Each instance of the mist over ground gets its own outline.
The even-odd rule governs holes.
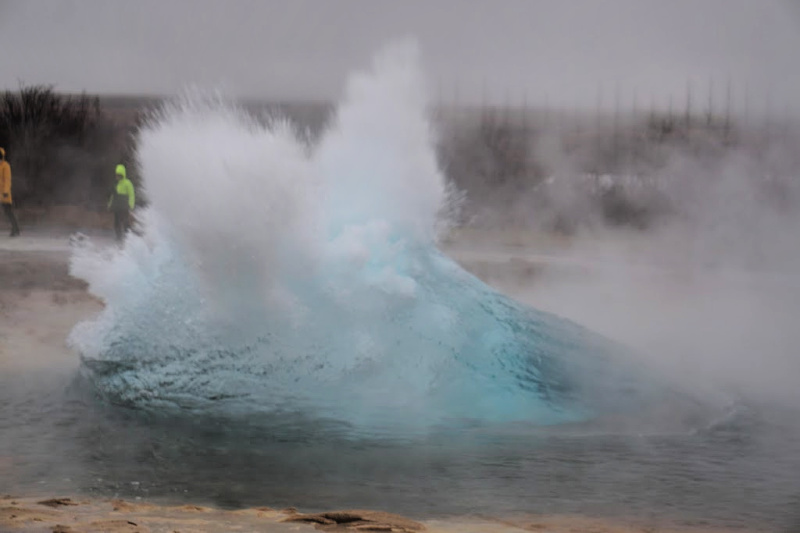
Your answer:
[[[725,115],[626,115],[608,121],[604,130],[602,119],[582,125],[539,127],[530,119],[523,125],[500,110],[484,116],[482,136],[450,136],[450,156],[445,167],[466,192],[463,214],[466,227],[502,243],[526,247],[532,254],[557,254],[563,262],[528,281],[494,274],[492,279],[506,290],[539,307],[551,310],[637,346],[666,370],[701,383],[724,383],[730,390],[797,405],[796,380],[800,376],[799,337],[792,325],[799,315],[797,269],[800,264],[800,162],[797,124],[788,120],[779,125],[761,122],[747,130]],[[505,152],[486,142],[478,148],[458,142],[501,137]],[[513,154],[512,162],[496,155],[500,153]]]

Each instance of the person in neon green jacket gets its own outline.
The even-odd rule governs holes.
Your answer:
[[[124,238],[125,234],[130,228],[130,212],[135,208],[135,196],[134,187],[131,181],[127,178],[125,165],[119,164],[116,167],[116,176],[117,180],[115,188],[108,202],[108,209],[112,211],[114,215],[114,226],[117,240],[120,241]]]

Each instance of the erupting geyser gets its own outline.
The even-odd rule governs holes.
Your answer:
[[[438,251],[435,240],[451,197],[438,165],[414,46],[399,46],[379,55],[370,72],[355,75],[327,131],[311,145],[298,137],[288,124],[275,120],[266,125],[218,100],[188,97],[164,107],[139,134],[137,158],[150,206],[143,214],[143,236],[130,235],[121,250],[103,251],[86,242],[75,247],[71,268],[107,306],[97,319],[76,326],[69,341],[82,356],[84,373],[105,400],[147,411],[257,417],[288,412],[335,420],[363,428],[422,428],[460,420],[515,421],[550,424],[636,409],[658,400],[663,389],[638,374],[620,347],[566,320],[526,307],[494,291]]]

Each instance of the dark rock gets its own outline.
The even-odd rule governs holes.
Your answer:
[[[330,531],[340,530],[365,531],[376,531],[417,532],[426,530],[424,525],[401,516],[378,511],[351,510],[334,511],[312,514],[298,514],[284,519],[285,522],[299,522],[316,524],[319,529]]]
[[[56,508],[60,506],[76,506],[80,504],[74,502],[69,498],[55,498],[53,499],[36,502],[41,505],[44,505]]]

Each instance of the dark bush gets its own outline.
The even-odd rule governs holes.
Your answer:
[[[106,197],[113,182],[113,166],[120,155],[120,131],[103,116],[98,98],[82,94],[77,96],[57,94],[51,85],[22,86],[18,91],[6,91],[0,95],[0,146],[4,146],[13,169],[15,202],[24,206],[48,206],[56,204],[73,204],[99,208]]]
[[[480,119],[445,125],[447,130],[441,139],[438,155],[446,174],[455,187],[466,195],[467,215],[474,214],[475,209],[490,205],[503,204],[532,190],[544,176],[544,171],[534,158],[535,134],[533,130],[487,112]]]

